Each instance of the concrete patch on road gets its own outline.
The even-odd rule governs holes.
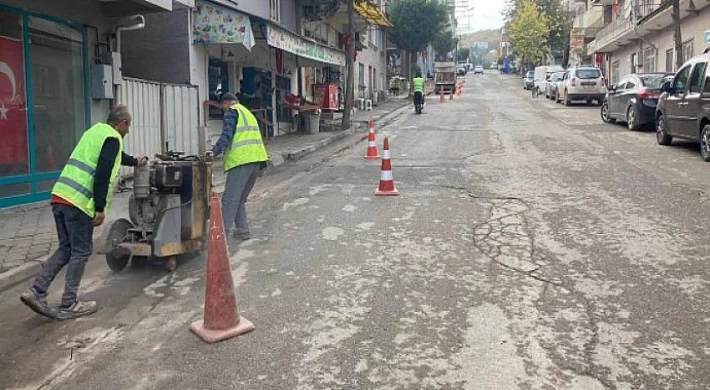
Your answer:
[[[295,207],[306,205],[310,200],[309,198],[298,198],[290,202],[286,202],[282,207],[282,211],[288,211],[290,208]]]
[[[326,227],[322,232],[322,238],[326,240],[333,241],[337,241],[341,235],[342,236],[345,233],[343,229],[336,227]]]

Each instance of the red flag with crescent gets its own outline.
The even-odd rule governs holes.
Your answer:
[[[19,164],[28,165],[27,118],[23,48],[23,42],[0,36],[0,133],[1,137],[0,148],[0,165],[14,165]]]

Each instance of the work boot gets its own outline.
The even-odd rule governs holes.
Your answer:
[[[77,300],[71,307],[65,308],[60,307],[57,313],[56,319],[63,320],[73,319],[81,317],[90,315],[96,312],[98,308],[96,301],[88,301],[82,302]]]
[[[38,314],[51,318],[56,318],[56,313],[48,304],[46,298],[46,294],[41,294],[37,293],[35,289],[31,287],[26,292],[21,295],[20,300],[27,306],[32,310]]]
[[[233,238],[239,242],[247,241],[251,239],[251,237],[250,232],[246,232],[240,231],[235,230],[233,233]]]

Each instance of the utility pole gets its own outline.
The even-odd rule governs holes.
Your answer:
[[[674,44],[675,48],[676,70],[678,70],[682,67],[684,59],[683,58],[683,45],[681,33],[681,26],[680,7],[679,0],[673,0],[672,9],[672,16],[674,27]],[[669,71],[668,69],[665,71]]]
[[[356,42],[355,37],[354,14],[354,0],[347,0],[348,26],[349,45],[346,54],[346,93],[343,117],[341,126],[343,130],[351,128],[351,115],[354,99],[354,66],[355,46]]]

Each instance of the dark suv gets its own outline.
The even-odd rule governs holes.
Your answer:
[[[692,140],[700,143],[701,155],[705,161],[710,162],[710,54],[704,54],[695,57],[686,62],[676,74],[672,81],[663,85],[663,93],[659,99],[656,114],[656,131],[658,143],[662,145],[670,145],[674,137]]]

